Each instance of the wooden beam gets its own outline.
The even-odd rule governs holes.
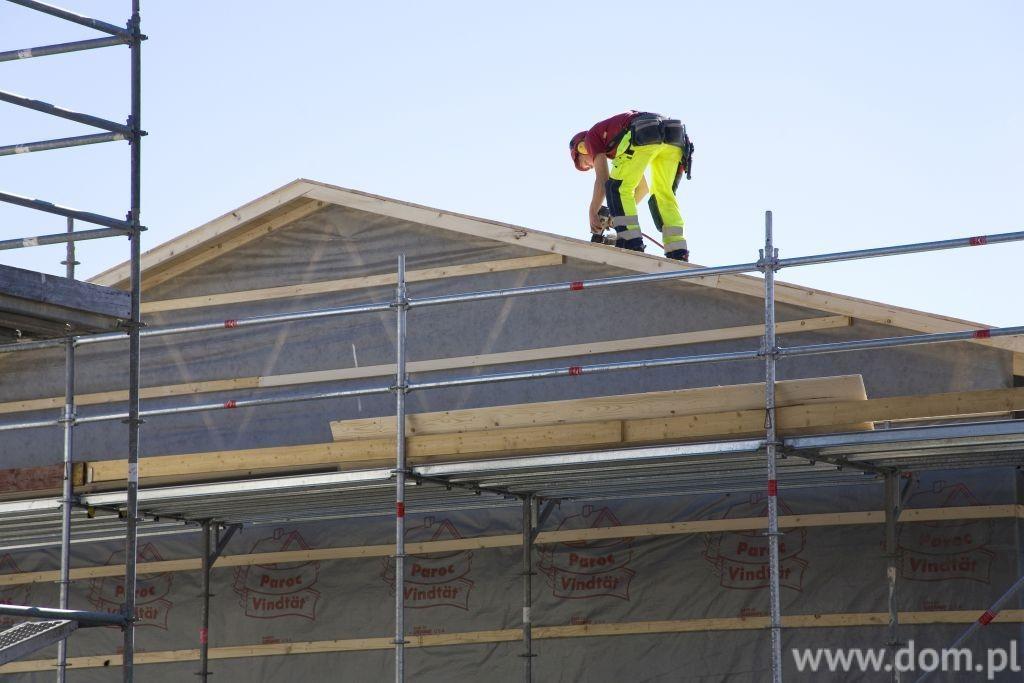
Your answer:
[[[584,241],[503,223],[453,213],[307,180],[308,186],[307,196],[338,205],[484,238],[607,265],[633,272],[650,273],[690,269],[699,266],[632,251],[597,245]],[[777,281],[775,298],[782,302],[921,332],[944,332],[985,329],[987,325],[881,303]],[[747,275],[723,275],[691,279],[686,282],[763,299],[763,280]],[[971,342],[1024,353],[1024,337],[1004,337]]]
[[[780,409],[779,416],[780,425],[795,429],[803,427],[842,423],[848,421],[883,421],[893,419],[960,417],[981,414],[1024,410],[1024,388],[1013,388],[964,392],[954,392],[926,395],[870,399],[866,401],[850,401],[825,404],[790,406]]]
[[[145,275],[143,282],[154,272],[166,264],[187,256],[196,250],[200,250],[252,221],[263,219],[275,212],[286,211],[294,201],[301,199],[310,190],[308,181],[296,180],[272,192],[262,196],[214,220],[186,232],[178,237],[145,252],[142,256],[141,265]],[[130,264],[126,262],[105,271],[91,279],[93,283],[108,286],[127,286],[130,274]]]
[[[0,494],[8,497],[12,494],[21,494],[31,492],[36,496],[40,496],[46,493],[57,493],[62,491],[63,484],[64,464],[55,464],[46,466],[6,469],[0,470]],[[77,486],[85,483],[85,463],[80,462],[72,464],[72,484]]]
[[[306,199],[298,199],[284,211],[273,213],[240,227],[228,237],[211,244],[198,246],[185,256],[147,270],[142,281],[142,290],[148,290],[240,247],[288,226],[297,221],[308,216],[324,207],[327,203]]]
[[[539,545],[625,538],[640,538],[734,531],[754,531],[767,528],[767,517],[714,519],[550,531],[538,533],[535,543]],[[394,543],[377,545],[349,546],[220,556],[214,565],[215,569],[255,565],[388,557],[394,555]],[[973,506],[913,509],[903,510],[899,519],[901,523],[945,522],[982,519],[1024,518],[1024,505],[1005,505]],[[825,513],[779,516],[780,528],[807,528],[883,524],[885,519],[884,510]],[[429,554],[522,546],[522,537],[519,533],[405,544],[408,554]],[[201,570],[200,558],[184,559],[138,563],[139,575]],[[0,574],[0,586],[52,583],[60,578],[58,570]],[[124,575],[124,565],[113,564],[71,568],[70,575],[71,580],[85,580]]]
[[[764,383],[751,383],[688,389],[576,399],[415,414],[407,415],[407,433],[411,435],[445,434],[550,424],[565,424],[609,419],[626,420],[663,416],[667,417],[713,413],[754,408],[764,403]],[[841,400],[867,399],[861,375],[844,376],[781,381],[776,384],[778,406]],[[395,435],[396,425],[394,416],[330,422],[335,441],[388,437]]]
[[[406,367],[410,374],[443,370],[552,359],[622,351],[758,337],[763,334],[763,325],[747,326],[646,337],[457,357],[412,361]],[[140,397],[146,399],[271,387],[292,386],[395,375],[394,364],[371,366],[213,380],[141,388]],[[777,326],[780,334],[836,328],[850,325],[850,319],[844,315],[782,322]],[[64,396],[0,403],[0,414],[59,408],[63,406]],[[96,405],[127,400],[127,391],[116,390],[76,395],[76,405]]]
[[[301,284],[173,299],[146,301],[141,304],[142,313],[149,313],[268,300],[356,290],[396,284],[397,278],[395,272],[354,278],[338,279]],[[555,254],[544,255],[447,266],[408,271],[407,282],[415,282],[559,265],[565,262],[563,256]]]
[[[768,629],[769,621],[766,616],[691,619],[534,626],[532,632],[533,639],[548,640],[587,637],[605,637],[760,630]],[[387,650],[394,648],[393,636],[316,641],[271,643],[214,647],[208,650],[208,658],[217,660],[277,656]],[[521,628],[406,636],[407,648],[444,647],[515,642],[522,638]],[[782,615],[782,626],[789,629],[818,628],[855,628],[884,626],[889,622],[887,612]],[[975,610],[900,612],[899,623],[919,625],[952,624],[968,624],[977,620],[986,608],[980,607]],[[199,660],[199,649],[137,652],[133,662],[139,666]],[[67,664],[73,671],[123,665],[122,654],[70,657]],[[0,667],[0,674],[9,674],[53,671],[53,658],[12,662]],[[1009,609],[998,613],[992,621],[1007,624],[1024,623],[1024,610]]]
[[[1016,376],[1024,376],[1024,353],[1015,353],[1013,357],[1013,374]]]

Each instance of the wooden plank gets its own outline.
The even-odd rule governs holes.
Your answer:
[[[7,469],[0,470],[0,493],[5,494],[34,492],[35,493],[62,491],[63,486],[64,468],[63,464],[45,466]],[[85,462],[72,463],[72,485],[79,486],[85,483]]]
[[[682,345],[732,339],[757,337],[763,334],[763,325],[732,328],[581,344],[409,362],[406,367],[410,374],[432,371],[581,356],[593,353],[610,353],[619,351]],[[394,364],[380,365],[265,376],[242,377],[146,387],[141,389],[140,398],[146,399],[257,388],[290,386],[395,375]],[[798,332],[848,326],[851,320],[843,315],[779,323],[779,333]],[[0,403],[0,414],[59,408],[63,406],[64,396]],[[76,395],[76,405],[94,405],[127,400],[127,390],[110,391]]]
[[[827,404],[789,406],[779,410],[779,424],[789,428],[866,421],[881,421],[893,419],[963,416],[996,412],[1010,412],[1024,409],[1024,387],[1020,388],[947,393],[917,396],[870,399],[866,401],[850,401]]]
[[[561,424],[608,419],[629,420],[658,416],[694,415],[755,408],[764,403],[764,383],[744,384],[566,400],[427,413],[412,414],[407,417],[407,433],[417,435],[455,433],[544,424]],[[861,375],[844,376],[781,381],[777,383],[777,402],[778,406],[867,398]],[[395,434],[395,417],[386,417],[331,422],[332,437],[337,441],[388,436]]]
[[[144,399],[163,398],[211,392],[218,392],[258,388],[259,377],[243,377],[238,378],[140,388],[140,398]],[[52,398],[32,399],[0,403],[0,414],[56,408],[63,407],[64,397],[50,397]],[[109,391],[76,395],[75,401],[77,406],[94,405],[124,401],[128,398],[128,391]]]
[[[353,278],[329,280],[302,284],[164,300],[146,301],[141,304],[142,313],[198,308],[255,301],[260,301],[356,290],[391,285],[397,283],[397,276],[394,272]],[[559,265],[565,262],[563,256],[555,254],[544,255],[447,266],[408,271],[407,282],[415,282]]]
[[[255,240],[287,227],[293,223],[312,214],[325,206],[324,202],[303,199],[297,201],[285,211],[272,214],[254,221],[240,228],[229,236],[212,244],[199,246],[186,256],[147,270],[142,281],[142,287],[144,291],[163,283]]]
[[[142,256],[141,263],[144,275],[143,282],[154,272],[166,264],[187,256],[195,250],[210,246],[250,222],[261,219],[270,214],[288,210],[292,202],[303,197],[310,190],[308,181],[296,180],[254,200],[205,224],[188,231],[173,239],[145,252]],[[126,287],[130,276],[130,263],[124,262],[92,278],[93,283],[108,286]]]
[[[763,630],[769,628],[769,618],[764,616],[689,619],[555,625],[535,625],[531,637],[541,640],[593,637],[611,637],[753,630]],[[389,650],[394,647],[393,636],[316,641],[269,643],[213,647],[208,650],[208,657],[213,660],[366,651]],[[515,642],[522,638],[521,628],[415,635],[406,635],[407,648],[444,647]],[[888,612],[869,612],[865,613],[786,614],[782,618],[782,626],[790,629],[811,628],[856,628],[885,626],[888,622]],[[899,623],[921,625],[948,624],[969,624],[977,620],[986,608],[972,610],[899,612]],[[136,652],[134,661],[138,666],[199,660],[198,648],[166,651]],[[69,657],[68,664],[72,671],[123,665],[122,654]],[[0,667],[0,674],[9,674],[53,671],[53,658],[12,662]],[[1024,623],[1024,610],[1009,609],[998,613],[992,621],[1007,624]]]
[[[766,517],[699,520],[540,532],[534,542],[538,545],[623,538],[639,538],[764,529],[768,527]],[[219,569],[265,564],[376,558],[394,556],[394,543],[374,545],[334,547],[292,551],[222,555],[213,567]],[[914,523],[984,519],[1024,518],[1024,505],[990,505],[915,509],[903,510],[900,523]],[[425,554],[522,546],[522,538],[518,533],[406,544],[407,553]],[[885,520],[883,510],[780,516],[780,528],[804,528],[883,524]],[[185,559],[138,563],[139,575],[201,570],[201,561],[198,557]],[[58,570],[0,574],[0,586],[50,583],[59,579]],[[72,568],[69,575],[73,581],[124,575],[124,565],[114,564]]]
[[[148,457],[140,459],[139,474],[142,479],[197,475],[249,474],[284,468],[295,470],[325,465],[361,465],[394,460],[395,438],[385,438],[287,447]],[[551,426],[539,426],[452,435],[434,435],[412,436],[407,439],[408,456],[413,464],[424,460],[439,461],[486,453],[525,454],[554,450],[566,450],[614,445],[622,441],[622,423],[617,421]],[[127,460],[88,462],[89,483],[99,483],[125,480],[127,473]]]
[[[642,253],[591,244],[585,241],[493,221],[453,213],[307,180],[309,184],[307,196],[335,204],[466,234],[603,264],[639,273],[668,272],[700,267]],[[986,329],[987,325],[776,281],[776,297],[778,301],[921,332],[943,332]],[[747,275],[723,275],[690,279],[686,282],[763,299],[763,280]],[[970,341],[1017,352],[1024,352],[1024,337],[1003,337]]]
[[[130,297],[125,292],[81,281],[0,264],[0,290],[4,295],[43,304],[73,309],[102,316],[124,319],[130,318]]]

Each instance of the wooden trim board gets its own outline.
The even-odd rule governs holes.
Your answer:
[[[638,538],[767,529],[767,517],[700,520],[539,532],[535,545],[623,538]],[[220,556],[212,568],[219,569],[265,564],[376,558],[393,556],[395,546],[391,544],[351,546]],[[1024,505],[999,505],[909,509],[903,510],[898,520],[902,523],[920,523],[987,519],[1024,518]],[[784,515],[779,518],[780,529],[884,524],[885,520],[884,510]],[[505,534],[440,541],[406,543],[406,552],[417,555],[522,546],[521,534]],[[201,558],[182,559],[139,563],[138,572],[142,575],[170,572],[197,571],[201,569]],[[0,574],[0,586],[50,583],[59,579],[59,570]],[[90,566],[70,569],[70,580],[83,580],[124,575],[124,564]]]
[[[163,300],[145,301],[140,305],[143,314],[149,313],[277,299],[356,290],[396,284],[397,280],[395,272],[354,278],[338,279],[301,284]],[[559,265],[564,264],[564,257],[556,254],[543,255],[455,265],[435,268],[407,271],[407,282],[416,282]]]
[[[533,626],[532,637],[537,640],[693,633],[752,630],[766,630],[769,626],[769,618],[764,616],[695,619]],[[394,649],[394,636],[317,641],[273,643],[212,647],[208,651],[208,657],[213,660],[382,650]],[[522,628],[405,636],[407,648],[442,647],[519,642],[522,638]],[[782,626],[787,629],[880,627],[888,624],[889,613],[885,612],[861,613],[789,614],[782,616]],[[986,610],[982,607],[974,610],[899,612],[899,622],[912,625],[971,624]],[[133,663],[141,665],[197,661],[200,656],[198,648],[168,651],[136,652]],[[78,670],[123,665],[121,654],[69,657],[68,665],[71,670]],[[0,674],[28,673],[54,670],[54,660],[50,658],[12,662],[0,667]],[[994,623],[1024,623],[1024,610],[1008,609],[1000,612],[993,618]]]
[[[640,349],[687,345],[697,343],[759,337],[763,334],[763,324],[738,327],[607,341],[457,357],[411,361],[406,366],[410,374],[434,371],[534,361]],[[272,387],[292,386],[395,375],[394,363],[370,366],[343,368],[274,375],[243,377],[144,387],[140,391],[140,398],[146,399]],[[784,334],[849,326],[852,320],[844,315],[779,322],[777,333]],[[64,396],[0,403],[0,414],[63,408]],[[95,405],[128,400],[127,390],[110,391],[76,395],[76,406]]]
[[[624,420],[706,414],[737,410],[754,409],[764,404],[764,383],[750,383],[644,393],[608,396],[426,413],[410,414],[406,420],[407,435],[442,434],[602,420]],[[780,381],[776,383],[777,405],[782,406],[843,400],[863,400],[867,398],[862,378],[859,374],[842,376]],[[395,416],[331,422],[332,437],[337,441],[394,436],[396,429]]]

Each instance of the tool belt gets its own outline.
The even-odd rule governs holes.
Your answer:
[[[636,116],[630,124],[631,146],[640,146],[663,143],[679,147],[684,151],[680,168],[685,170],[687,178],[691,178],[692,157],[694,146],[688,137],[685,125],[680,120],[667,118],[657,114],[645,113]]]

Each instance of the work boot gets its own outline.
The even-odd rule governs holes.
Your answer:
[[[635,238],[626,240],[622,239],[617,239],[615,243],[616,247],[634,251],[642,252],[646,249],[642,238]]]
[[[686,249],[681,249],[668,252],[665,255],[666,258],[674,260],[678,260],[686,262],[689,262],[689,251]]]

